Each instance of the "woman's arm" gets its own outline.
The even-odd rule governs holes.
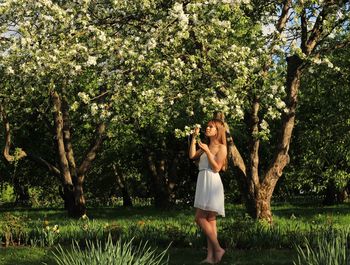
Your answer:
[[[196,141],[195,136],[192,136],[192,137],[189,150],[189,158],[192,159],[196,159],[204,152],[200,149],[196,150]]]
[[[191,141],[189,151],[189,158],[191,159],[195,159],[199,157],[202,153],[204,151],[200,150],[202,149],[196,150],[196,136],[197,136],[199,132],[199,128],[197,126],[194,130]]]

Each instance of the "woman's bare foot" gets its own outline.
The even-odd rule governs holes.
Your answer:
[[[214,258],[207,257],[207,258],[200,262],[200,264],[215,264]]]
[[[222,258],[225,253],[225,250],[221,248],[219,250],[215,251],[215,263],[219,263],[220,262]]]

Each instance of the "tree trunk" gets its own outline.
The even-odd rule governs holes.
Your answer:
[[[271,204],[271,198],[278,180],[281,176],[284,168],[289,162],[289,157],[288,153],[293,129],[295,122],[295,116],[298,91],[300,86],[301,68],[303,62],[296,54],[287,59],[287,75],[286,88],[287,96],[286,105],[289,112],[282,117],[282,129],[278,147],[276,151],[275,156],[264,177],[256,196],[256,218],[261,219],[265,219],[269,222],[272,223]]]
[[[28,186],[20,180],[19,176],[15,176],[14,179],[14,192],[16,196],[16,199],[15,204],[18,206],[30,206],[31,204]]]
[[[63,189],[63,195],[65,208],[68,212],[69,216],[75,217],[77,213],[77,210],[75,206],[75,189],[66,153],[64,139],[64,124],[62,112],[62,107],[61,100],[57,92],[51,92],[51,97],[53,105],[54,113],[53,111],[55,126],[55,135],[58,154],[58,158],[59,162],[61,177],[62,175]]]
[[[154,202],[156,207],[160,208],[164,208],[170,205],[170,195],[166,182],[167,184],[165,173],[165,168],[166,162],[164,158],[160,158],[158,161],[154,161],[155,159],[154,155],[155,156],[153,152],[148,152],[147,157],[148,166],[152,177],[153,184]]]
[[[259,161],[259,139],[257,138],[259,118],[258,120],[259,103],[257,99],[253,99],[251,115],[249,118],[249,125],[251,137],[250,150],[250,163],[247,169],[238,150],[232,141],[228,141],[229,145],[228,147],[232,160],[234,166],[239,169],[238,174],[239,185],[241,190],[247,211],[254,219],[265,219],[270,223],[272,222],[271,201],[272,195],[278,180],[281,176],[284,168],[289,162],[289,157],[288,152],[294,124],[298,90],[300,86],[301,69],[303,61],[296,55],[288,58],[286,87],[287,97],[286,105],[288,109],[288,113],[283,115],[282,122],[282,129],[278,147],[274,157],[265,175],[261,178],[258,171]]]
[[[132,207],[133,205],[131,197],[127,188],[125,180],[120,170],[116,164],[113,164],[113,166],[114,174],[116,178],[116,182],[119,189],[121,190],[123,199],[123,206],[126,207]]]
[[[74,210],[70,215],[74,217],[80,217],[86,214],[86,203],[83,191],[83,186],[84,176],[79,175],[77,181],[74,186]]]
[[[68,211],[68,215],[74,217],[79,217],[86,214],[86,207],[83,189],[84,178],[97,154],[97,153],[103,142],[106,127],[104,123],[100,123],[96,128],[96,138],[91,145],[78,169],[76,167],[73,150],[71,142],[70,126],[68,110],[68,103],[64,100],[62,101],[60,95],[54,90],[51,94],[52,103],[53,103],[55,127],[55,136],[57,144],[58,156],[63,185],[63,196],[65,203],[65,207]]]

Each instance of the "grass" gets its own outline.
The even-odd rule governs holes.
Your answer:
[[[137,207],[129,209],[121,207],[101,207],[88,209],[89,220],[74,220],[66,218],[66,212],[62,209],[51,208],[13,209],[0,208],[0,230],[6,213],[25,218],[25,229],[30,231],[36,228],[39,232],[46,225],[53,226],[58,224],[60,231],[59,235],[53,245],[62,244],[66,246],[74,239],[82,241],[88,238],[92,239],[105,237],[107,231],[128,240],[133,237],[137,237],[135,242],[148,240],[151,245],[163,251],[172,240],[173,242],[169,250],[170,264],[196,264],[205,257],[205,239],[193,221],[194,208],[171,209],[162,211],[149,207]],[[245,216],[244,206],[240,205],[227,205],[226,212],[227,217],[218,219],[219,234],[220,240],[228,249],[221,264],[282,265],[293,264],[297,254],[293,244],[303,241],[305,237],[313,236],[313,230],[323,230],[327,227],[341,228],[349,226],[350,222],[349,204],[325,207],[319,206],[284,204],[274,204],[273,210],[274,218],[274,226],[270,228],[264,224],[257,223]],[[0,264],[35,265],[45,264],[50,265],[54,264],[51,248],[43,247],[10,247],[8,248],[0,248]],[[44,219],[48,222],[44,226]]]
[[[292,250],[236,250],[232,251],[228,250],[220,264],[235,265],[293,265],[291,260],[295,257],[296,252]],[[10,247],[5,249],[3,248],[0,249],[0,265],[55,265],[55,263],[51,249],[43,248],[19,247]],[[198,264],[205,256],[205,250],[196,250],[185,248],[169,248],[169,254],[170,260],[169,265],[189,265]]]
[[[43,248],[20,247],[11,247],[7,248],[0,248],[0,264],[3,265],[41,265],[43,264],[54,265],[54,261],[51,252],[51,250]]]

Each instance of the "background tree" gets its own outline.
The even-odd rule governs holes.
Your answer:
[[[348,71],[341,69],[349,69],[349,52],[344,48],[333,52],[329,58],[333,63],[326,61],[309,69],[309,72],[305,73],[304,80],[305,85],[300,96],[301,100],[297,110],[299,119],[296,125],[296,131],[293,142],[292,155],[293,165],[288,172],[285,184],[295,191],[302,191],[308,194],[316,194],[323,195],[325,204],[332,204],[342,202],[348,197],[349,169],[349,85],[349,78]]]

